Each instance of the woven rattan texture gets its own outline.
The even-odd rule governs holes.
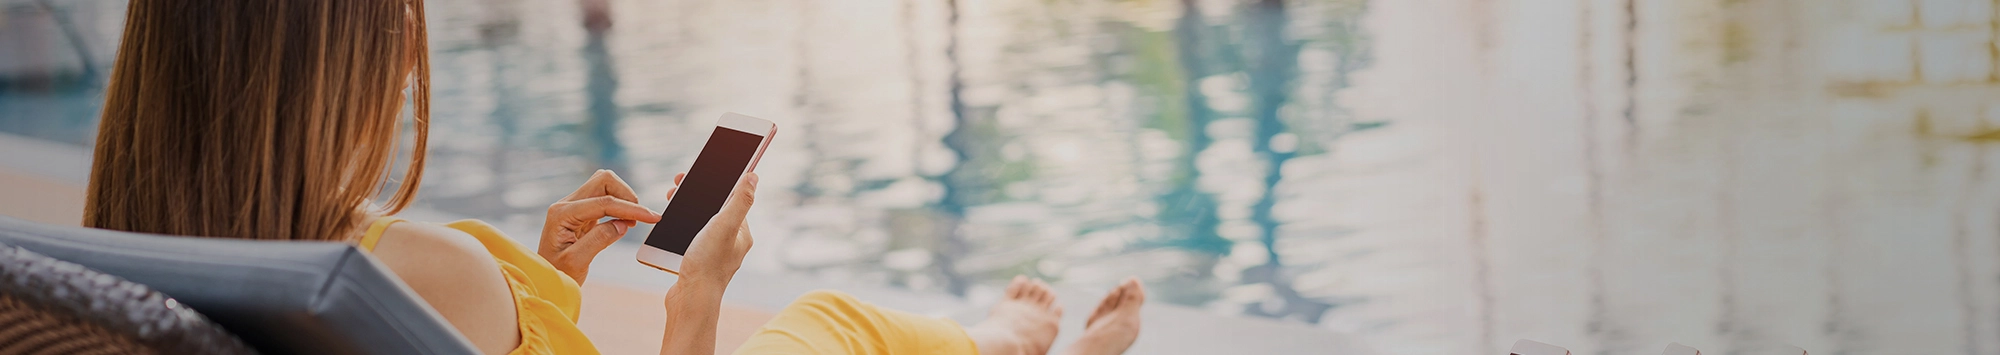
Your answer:
[[[256,353],[234,336],[187,307],[145,286],[74,264],[50,258],[15,247],[0,245],[0,354],[252,354]]]

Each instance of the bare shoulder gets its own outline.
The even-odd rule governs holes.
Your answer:
[[[512,294],[498,263],[475,237],[458,230],[434,224],[405,222],[391,225],[383,234],[373,253],[401,279],[485,353],[506,353],[519,343],[518,326]]]
[[[457,230],[433,224],[407,222],[392,224],[383,234],[373,254],[390,267],[397,275],[414,288],[443,283],[459,286],[484,286],[490,283],[505,291],[506,285],[497,262],[474,237]]]
[[[462,265],[475,264],[483,269],[488,265],[497,276],[498,268],[497,263],[476,238],[464,232],[440,225],[415,222],[394,223],[386,229],[377,245],[375,254],[383,258],[414,256],[419,260],[427,260],[439,263],[449,262],[454,265]]]

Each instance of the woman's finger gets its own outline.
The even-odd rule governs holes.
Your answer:
[[[641,221],[649,223],[658,223],[660,216],[649,209],[636,203],[611,196],[599,196],[579,200],[560,203],[555,212],[563,217],[578,221],[589,221],[593,222],[604,217]]]
[[[573,193],[563,199],[563,201],[573,201],[602,196],[612,196],[622,200],[637,202],[638,198],[634,190],[614,172],[610,170],[600,169],[593,173],[589,179]]]
[[[733,190],[729,199],[716,216],[712,218],[709,227],[713,228],[740,229],[754,200],[758,177],[755,173],[746,173],[738,182]]]
[[[588,260],[616,241],[622,238],[636,222],[628,219],[615,219],[598,224],[587,234],[574,243],[566,252],[576,253]]]
[[[673,179],[673,184],[677,186],[681,184],[687,174],[685,173],[677,173]]]

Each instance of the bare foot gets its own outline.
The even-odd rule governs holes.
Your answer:
[[[972,337],[981,355],[1042,355],[1048,352],[1058,332],[1062,309],[1055,302],[1055,296],[1048,285],[1039,280],[1031,280],[1018,275],[1007,288],[1002,300],[993,306],[987,319],[965,330]]]
[[[1135,341],[1140,331],[1140,309],[1145,300],[1145,290],[1138,278],[1128,278],[1106,296],[1087,321],[1085,333],[1066,350],[1069,355],[1112,355],[1124,353]]]

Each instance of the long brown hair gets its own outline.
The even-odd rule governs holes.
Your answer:
[[[393,214],[408,205],[420,181],[428,134],[428,56],[421,0],[132,0],[100,123],[84,221],[85,226],[148,233],[254,239],[343,240],[352,238],[353,228],[374,213]],[[409,87],[416,136],[410,165],[391,198],[372,211],[368,204],[387,184],[395,156],[405,87]]]

